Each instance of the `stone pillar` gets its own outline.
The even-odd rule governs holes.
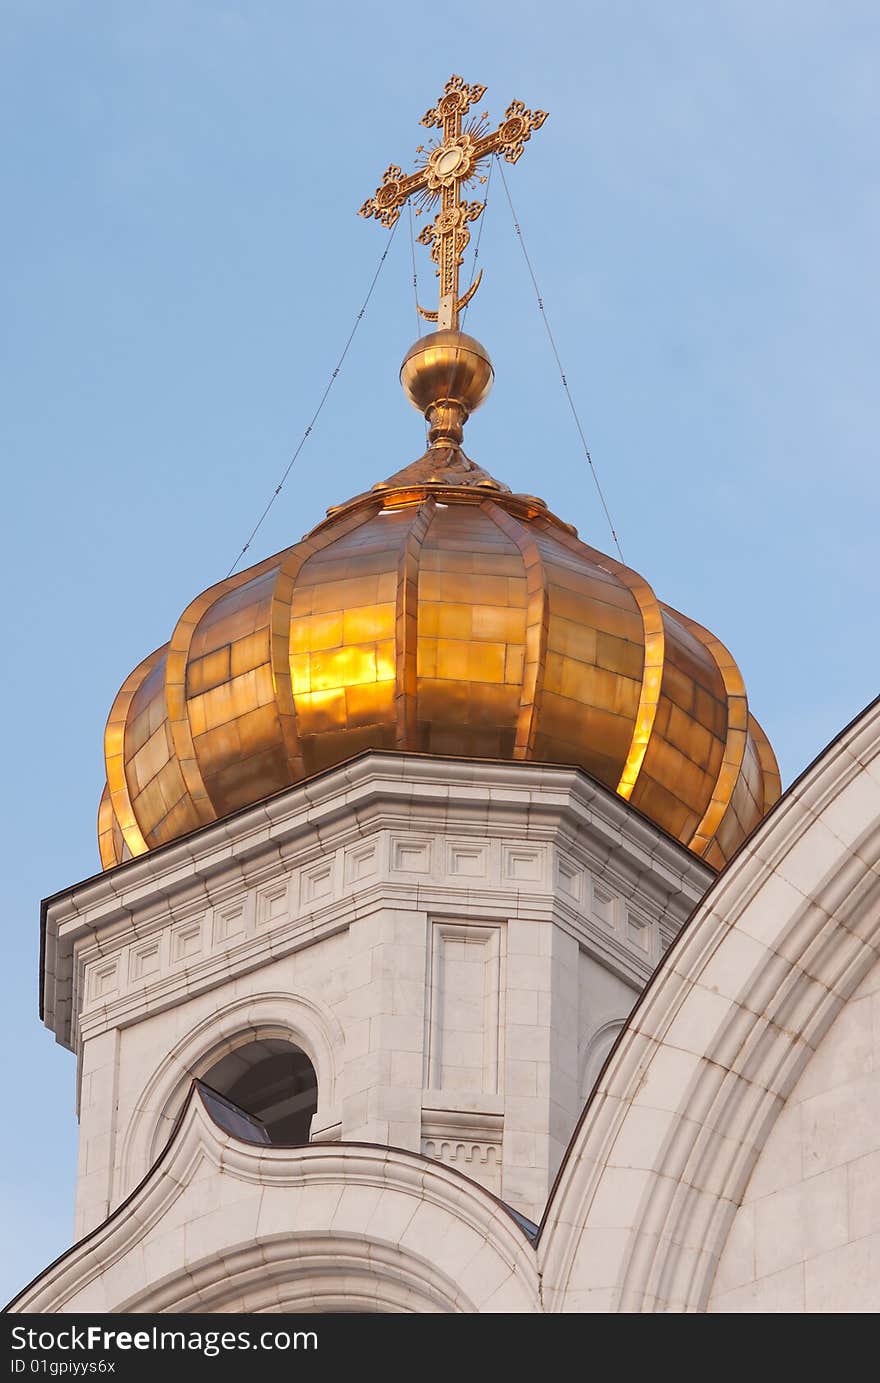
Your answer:
[[[116,1094],[118,1074],[118,1030],[114,1028],[86,1040],[81,1057],[79,1156],[75,1214],[75,1239],[79,1239],[106,1218],[110,1210],[116,1126]]]
[[[579,1113],[577,1082],[578,1038],[578,942],[553,922],[513,918],[508,925],[507,1010],[502,1197],[533,1220],[541,1218],[551,1184]]]
[[[425,1016],[425,944],[427,921],[424,912],[381,908],[352,922],[349,931],[349,992],[344,1004],[346,1037],[345,1062],[342,1074],[342,1136],[345,1140],[383,1143],[416,1151],[420,1148],[421,1100],[424,1060]]]

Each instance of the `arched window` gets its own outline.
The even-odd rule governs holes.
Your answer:
[[[277,1037],[253,1041],[227,1052],[202,1077],[205,1083],[248,1114],[255,1116],[263,1122],[270,1143],[282,1145],[302,1144],[309,1141],[311,1121],[317,1107],[317,1081],[314,1067],[305,1052],[290,1042]]]

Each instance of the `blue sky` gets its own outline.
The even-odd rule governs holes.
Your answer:
[[[120,681],[143,655],[166,639],[187,600],[227,571],[276,483],[324,388],[381,253],[385,232],[354,214],[390,161],[409,167],[424,133],[417,122],[453,70],[488,86],[486,105],[497,119],[514,96],[551,114],[507,178],[626,558],[667,602],[708,625],[733,651],[788,783],[877,691],[878,525],[878,242],[880,238],[876,85],[880,13],[873,1],[743,0],[597,3],[337,4],[4,0],[0,10],[2,392],[5,786],[3,801],[5,1136],[0,1153],[0,1216],[10,1235],[0,1286],[4,1300],[70,1242],[75,1161],[74,1063],[36,1018],[39,898],[94,872],[103,722]],[[496,390],[466,431],[468,453],[512,487],[537,493],[600,549],[611,542],[572,424],[496,178],[483,228],[484,281],[466,322],[495,359]],[[399,362],[416,333],[408,227],[404,220],[333,395],[251,552],[254,560],[297,539],[333,505],[416,457],[424,433],[396,384]],[[421,300],[433,299],[433,267],[417,246]]]

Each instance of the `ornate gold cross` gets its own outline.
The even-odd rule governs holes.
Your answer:
[[[419,194],[418,214],[441,199],[440,209],[431,225],[424,226],[417,240],[430,247],[440,281],[439,311],[434,312],[418,307],[421,315],[442,329],[457,329],[459,311],[472,299],[482,276],[482,269],[467,292],[459,299],[459,271],[470,236],[467,224],[479,218],[486,203],[462,199],[462,189],[487,179],[479,173],[480,164],[492,154],[501,153],[508,162],[516,163],[532,133],[542,125],[548,113],[528,110],[520,100],[510,103],[501,126],[487,134],[488,113],[472,118],[464,129],[462,122],[473,104],[480,102],[487,88],[480,85],[467,86],[460,76],[451,76],[437,105],[428,110],[420,122],[426,127],[442,129],[442,136],[427,147],[420,145],[416,152],[423,156],[420,169],[406,176],[397,165],[389,165],[374,196],[366,201],[358,214],[375,218],[390,230],[408,199]]]

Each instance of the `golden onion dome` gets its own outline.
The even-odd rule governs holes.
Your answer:
[[[581,767],[715,867],[723,865],[780,794],[780,779],[773,751],[749,709],[742,677],[726,648],[700,625],[660,602],[644,578],[586,544],[534,496],[511,493],[466,457],[452,436],[491,384],[491,365],[482,347],[464,352],[467,367],[446,375],[461,388],[422,388],[422,371],[438,371],[437,342],[427,338],[406,359],[401,374],[409,395],[441,431],[422,459],[336,509],[299,543],[214,586],[189,603],[166,644],[144,660],[123,683],[110,713],[105,740],[107,783],[99,811],[99,842],[104,868],[150,850],[371,748],[453,756],[574,764]]]

